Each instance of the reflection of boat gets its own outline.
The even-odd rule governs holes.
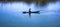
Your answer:
[[[29,13],[29,16],[31,16],[31,13],[35,13],[38,14],[40,12],[38,11],[31,12],[31,8],[29,8],[29,12],[24,11],[23,14]]]

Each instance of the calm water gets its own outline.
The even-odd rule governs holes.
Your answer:
[[[42,7],[38,5],[36,7],[35,3],[28,4],[24,2],[15,2],[9,3],[11,2],[5,3],[0,3],[0,27],[60,27],[60,2],[56,1],[58,2],[52,3],[47,3],[47,5],[46,5],[43,7]],[[40,11],[40,14],[31,14],[31,19],[28,14],[24,14],[21,12],[26,11],[28,11],[30,7],[31,9],[31,11],[36,11],[36,10]]]

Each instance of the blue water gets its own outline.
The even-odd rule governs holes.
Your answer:
[[[0,3],[0,27],[60,27],[60,2],[56,1],[58,2],[52,3],[54,2],[50,3],[46,3],[48,4],[46,5],[43,7],[42,7],[38,5],[36,7],[35,3],[28,4],[24,2],[14,2],[10,3],[12,2],[4,3]],[[31,11],[36,11],[36,10],[40,11],[40,14],[31,14],[31,16],[30,18],[28,14],[24,14],[21,12],[26,11],[28,11],[30,7],[31,9]]]

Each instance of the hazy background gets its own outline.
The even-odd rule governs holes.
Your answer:
[[[9,1],[9,0],[8,1],[0,0],[0,27],[60,27],[60,1],[58,0],[45,0],[41,1],[37,0],[39,1],[35,0],[29,0],[31,1],[27,0],[18,0],[20,1],[12,0]],[[32,11],[36,11],[36,10],[40,11],[40,14],[31,14],[31,19],[28,14],[24,14],[21,12],[26,11],[30,10],[29,9],[30,7]]]

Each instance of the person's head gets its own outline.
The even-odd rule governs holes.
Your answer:
[[[31,10],[31,8],[28,9]]]

